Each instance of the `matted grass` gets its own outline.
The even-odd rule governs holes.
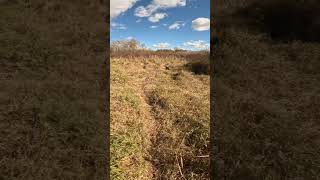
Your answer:
[[[22,1],[9,1],[5,0],[0,2],[0,99],[0,179],[100,179],[106,176],[107,163],[106,156],[106,129],[104,115],[105,88],[103,85],[106,51],[105,39],[107,30],[105,21],[102,17],[107,11],[104,5],[97,1],[42,1],[38,0]]]
[[[233,23],[232,18],[227,22],[218,45],[214,52],[214,64],[216,72],[214,80],[215,104],[216,117],[213,121],[215,129],[213,133],[212,149],[214,150],[212,162],[214,170],[215,179],[260,179],[264,180],[275,179],[319,179],[320,164],[320,129],[319,98],[320,76],[319,72],[320,46],[316,39],[311,40],[302,38],[309,36],[298,29],[291,27],[297,31],[292,33],[286,30],[280,29],[278,34],[275,24],[282,20],[276,17],[273,22],[268,21],[266,25],[271,27],[262,29],[251,27],[258,25],[249,23],[252,19],[242,19],[243,24]],[[266,3],[268,8],[263,10],[265,3],[258,1],[252,6],[245,4],[229,7],[235,12],[243,8],[250,13],[259,13],[249,18],[270,16],[274,13],[280,13],[278,5],[287,5],[295,2],[288,1],[280,2],[271,0]],[[288,13],[287,9],[282,12],[287,16],[283,18],[293,17],[292,23],[303,23],[294,20],[296,15],[303,11],[304,6],[298,7],[293,3],[294,11]],[[224,15],[228,16],[226,7]],[[275,38],[273,34],[282,35]],[[257,22],[261,19],[253,19]],[[315,27],[314,32],[319,31]],[[284,38],[280,42],[279,38]],[[262,9],[252,7],[261,7]]]
[[[113,58],[111,62],[111,109],[112,120],[111,124],[112,154],[112,177],[116,179],[150,179],[154,178],[171,179],[191,178],[198,179],[208,179],[208,165],[209,160],[208,155],[209,119],[209,75],[197,75],[184,66],[190,62],[185,58],[170,56],[166,58],[162,56],[146,57],[127,57]]]

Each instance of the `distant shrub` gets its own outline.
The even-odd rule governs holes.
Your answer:
[[[269,34],[271,38],[278,40],[292,40],[315,41],[320,41],[320,1],[312,0],[303,1],[281,0],[282,1],[274,0],[267,1],[258,1],[252,4],[247,7],[240,10],[235,14],[249,20],[250,24],[257,28],[259,30]]]
[[[210,72],[210,64],[209,60],[197,60],[195,61],[191,61],[188,65],[187,63],[187,67],[188,69],[196,74],[209,74]]]
[[[190,51],[178,48],[172,49],[161,49],[153,50],[146,48],[146,46],[142,43],[137,40],[133,39],[129,39],[127,40],[122,40],[112,41],[110,45],[110,49],[111,57],[124,57],[128,58],[137,57],[149,58],[154,56],[167,58],[168,57],[173,57],[191,59],[198,59],[204,55],[206,56],[210,54],[208,50],[194,51]]]
[[[173,50],[169,49],[159,49],[155,51],[159,52],[175,52]]]
[[[187,50],[182,49],[178,48],[175,48],[174,51],[177,52],[187,52]]]

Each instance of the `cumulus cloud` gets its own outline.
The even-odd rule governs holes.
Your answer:
[[[206,18],[198,18],[192,21],[192,28],[197,31],[205,31],[210,29],[210,19]]]
[[[185,47],[198,50],[209,50],[210,48],[210,43],[208,43],[202,40],[198,40],[196,41],[190,40],[192,41],[188,41],[183,44]]]
[[[154,29],[158,27],[159,26],[150,26],[150,28]]]
[[[158,49],[166,49],[170,47],[170,44],[166,42],[162,43],[155,44],[152,46]]]
[[[159,13],[156,12],[160,9],[163,9],[172,8],[180,6],[186,6],[186,0],[153,0],[152,3],[146,6],[140,6],[135,9],[135,16],[142,17],[149,17],[149,19],[152,23],[154,19],[157,22],[162,19],[162,18],[157,21],[154,16]],[[151,17],[151,21],[150,19]],[[155,13],[157,14],[154,14]]]
[[[153,4],[151,4],[147,6],[146,7],[142,6],[137,7],[135,10],[135,16],[142,17],[148,17],[152,15],[159,7]]]
[[[137,1],[138,0],[111,0],[110,3],[110,14],[111,18],[115,18],[116,17],[122,13],[123,13],[132,7]]]
[[[186,0],[154,0],[153,3],[161,8],[171,8],[179,6],[186,6]]]
[[[165,13],[155,13],[155,14],[149,17],[148,20],[151,22],[156,23],[154,22],[159,22],[159,21],[167,16],[167,14]]]
[[[179,29],[184,26],[185,26],[185,23],[181,21],[176,21],[178,22],[175,22],[167,28],[170,30],[175,30]]]
[[[123,24],[112,22],[111,25],[111,27],[115,29],[126,30],[127,28],[125,24]]]

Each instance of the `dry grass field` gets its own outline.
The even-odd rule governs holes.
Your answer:
[[[110,139],[111,157],[110,166],[112,179],[209,179],[209,149],[213,151],[210,162],[215,180],[225,179],[230,180],[320,180],[320,45],[319,0],[296,1],[284,0],[226,0],[217,4],[213,32],[218,40],[213,52],[214,74],[212,74],[214,98],[210,103],[208,56],[202,53],[174,52],[145,52],[111,55],[111,105],[111,130]],[[10,0],[0,0],[0,179],[102,179],[106,176],[107,138],[105,117],[106,87],[106,47],[108,26],[104,21],[108,11],[100,0],[58,0],[52,1],[30,0],[26,1]],[[209,104],[214,105],[213,131],[209,148]]]
[[[170,54],[150,53],[145,54],[142,53],[129,56],[114,56],[111,60],[111,153],[111,179],[209,179],[209,151],[208,147],[209,139],[209,77],[207,69],[201,67],[201,62],[206,68],[208,63],[208,55],[195,54],[190,56],[177,53]]]
[[[304,179],[313,180],[318,180],[320,176],[320,73],[320,50],[319,37],[320,33],[319,14],[319,1],[296,1],[278,0],[258,1],[252,0],[245,1],[229,0],[224,2],[219,1],[214,24],[216,36],[219,40],[214,52],[214,84],[213,91],[216,97],[212,102],[215,108],[215,117],[212,122],[214,127],[212,142],[213,155],[211,159],[215,179],[242,180],[252,179],[267,180],[300,180]]]
[[[57,0],[53,1],[31,0],[27,1],[1,0],[0,5],[0,138],[0,180],[31,179],[101,179],[106,178],[107,160],[106,121],[104,117],[106,89],[104,81],[106,77],[105,63],[106,55],[107,26],[105,18],[108,11],[102,1],[83,0],[79,1],[69,1]]]

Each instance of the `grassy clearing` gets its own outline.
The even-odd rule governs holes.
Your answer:
[[[104,115],[104,102],[103,73],[105,54],[106,23],[101,18],[106,12],[105,8],[99,15],[96,10],[104,7],[97,1],[66,2],[62,1],[45,1],[33,0],[29,1],[0,1],[0,8],[0,60],[0,169],[0,179],[100,179],[106,175],[106,139]]]
[[[320,118],[318,110],[319,104],[320,78],[319,69],[319,42],[310,40],[300,28],[290,27],[293,33],[287,37],[288,30],[280,30],[278,35],[276,25],[279,21],[274,17],[274,23],[259,21],[265,25],[258,24],[244,16],[241,25],[226,21],[225,29],[221,30],[221,42],[215,51],[215,88],[216,95],[215,104],[216,119],[214,120],[213,145],[214,154],[212,161],[216,179],[319,179],[320,147],[319,140]],[[278,2],[270,1],[264,10],[265,3],[256,3],[230,8],[230,12],[224,14],[231,14],[243,9],[251,13],[258,13],[259,18],[267,13],[266,17],[278,12]],[[299,13],[305,10],[299,11],[290,11],[290,13]],[[280,6],[292,2],[286,1]],[[287,14],[283,11],[288,16],[299,15],[295,14]],[[312,36],[320,32],[315,30]],[[259,29],[268,25],[270,28]],[[292,4],[291,8],[299,8]],[[259,11],[253,7],[260,7]]]
[[[209,75],[197,75],[189,70],[186,66],[190,62],[184,58],[171,56],[166,58],[154,56],[145,58],[137,57],[129,58],[125,57],[113,58],[111,65],[111,108],[112,120],[111,125],[112,129],[111,144],[113,156],[112,161],[112,174],[114,178],[145,179],[159,178],[166,179],[179,179],[183,178],[208,179],[208,148],[209,126]],[[123,138],[121,142],[116,139]],[[134,170],[133,167],[139,167]]]

